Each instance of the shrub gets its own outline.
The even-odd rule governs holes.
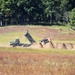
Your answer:
[[[75,8],[73,9],[71,10],[73,11],[71,11],[69,16],[70,20],[70,25],[73,27],[75,27]]]

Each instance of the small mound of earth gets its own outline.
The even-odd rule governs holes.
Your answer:
[[[73,50],[75,50],[75,44],[73,44]]]
[[[63,43],[57,43],[56,48],[61,49],[66,49],[66,45]]]
[[[39,43],[35,43],[37,42],[33,43],[30,47],[31,48],[43,48],[43,45]]]
[[[47,42],[49,43],[43,44],[44,49],[45,48],[54,48],[54,46],[53,42]]]
[[[67,43],[65,44],[67,49],[69,50],[73,48],[73,44],[69,43]]]

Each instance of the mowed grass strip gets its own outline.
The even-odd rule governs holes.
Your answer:
[[[31,48],[25,48],[21,47],[23,48],[19,47],[14,47],[16,48],[12,47],[0,47],[0,52],[24,52],[35,53],[39,53],[52,54],[58,54],[62,55],[60,54],[64,55],[62,54],[69,55],[75,55],[75,50],[71,50],[59,49],[42,49],[44,48],[37,49],[33,48],[35,49]]]
[[[15,39],[19,39],[21,43],[30,43],[24,35],[26,32],[12,32],[8,33],[0,34],[0,44],[8,44],[9,45],[11,41],[14,41]],[[36,39],[34,40],[39,41],[41,39],[33,34],[31,35]]]

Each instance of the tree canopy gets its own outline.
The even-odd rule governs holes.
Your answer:
[[[75,0],[0,0],[0,21],[2,21],[3,25],[18,24],[32,23],[39,22],[45,22],[51,24],[63,23],[67,23],[69,21],[69,17],[67,16],[69,16],[68,12],[71,12],[71,14],[73,13],[75,9],[74,10],[75,6]],[[72,14],[74,15],[70,16],[70,22],[72,18],[72,24],[73,22],[73,17],[71,16],[74,16],[75,14]]]
[[[74,27],[75,27],[75,8],[71,10],[73,11],[70,12],[70,25]]]

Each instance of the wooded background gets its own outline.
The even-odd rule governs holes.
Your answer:
[[[51,24],[60,24],[58,25],[69,23],[74,26],[75,24],[75,0],[0,0],[0,25],[2,22],[2,25],[12,25],[17,24],[15,25],[20,24],[20,25],[24,24],[22,25],[27,24],[40,24],[40,23],[44,25],[44,24],[48,25],[47,24],[53,25]]]

